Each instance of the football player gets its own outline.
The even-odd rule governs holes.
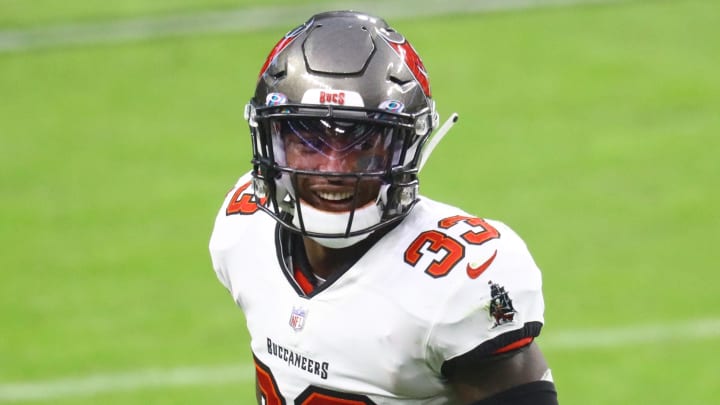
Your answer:
[[[342,11],[317,14],[282,38],[272,50],[260,72],[255,92],[245,111],[252,138],[252,171],[241,177],[220,210],[209,245],[215,273],[245,314],[256,370],[258,404],[340,405],[383,404],[557,404],[556,392],[548,366],[535,340],[542,328],[544,307],[540,272],[521,238],[503,223],[476,216],[418,194],[418,173],[436,140],[449,128],[455,117],[440,128],[425,66],[409,42],[382,19],[361,13]]]

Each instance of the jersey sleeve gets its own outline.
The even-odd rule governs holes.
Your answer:
[[[498,221],[489,221],[500,233],[500,237],[481,246],[467,249],[468,261],[458,264],[464,268],[456,270],[461,274],[444,302],[428,338],[428,352],[430,365],[446,377],[462,363],[468,361],[483,361],[495,355],[527,344],[539,335],[543,324],[544,303],[540,271],[523,241],[508,227]],[[478,278],[467,277],[464,273],[470,274],[474,268],[489,262],[487,269]]]
[[[233,246],[239,242],[237,229],[239,225],[240,217],[228,214],[228,208],[232,202],[237,200],[243,194],[252,194],[252,188],[249,184],[251,179],[251,173],[247,173],[240,177],[236,184],[227,194],[222,205],[217,214],[209,244],[209,248],[212,264],[217,277],[220,282],[228,291],[232,291],[225,263],[225,252],[229,251]]]

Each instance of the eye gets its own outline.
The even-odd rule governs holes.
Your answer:
[[[375,148],[376,148],[379,143],[381,138],[381,134],[376,132],[372,134],[367,134],[364,140],[355,145],[354,150],[366,151]]]

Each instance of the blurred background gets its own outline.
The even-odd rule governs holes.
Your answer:
[[[560,0],[342,2],[267,0],[261,4],[247,0],[128,0],[121,2],[0,0],[0,402],[37,404],[242,404],[254,402],[253,368],[244,319],[213,273],[206,249],[214,218],[226,192],[249,167],[249,135],[242,115],[265,57],[281,36],[317,11],[351,8],[378,14],[407,36],[424,60],[441,116],[457,111],[461,120],[439,146],[422,173],[422,192],[480,216],[505,221],[523,236],[544,273],[547,323],[539,342],[552,366],[562,404],[650,403],[659,404],[717,404],[720,368],[720,247],[720,160],[720,4],[715,0],[600,1]]]

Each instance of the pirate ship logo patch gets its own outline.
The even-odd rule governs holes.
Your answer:
[[[489,305],[489,315],[494,322],[490,329],[506,324],[512,323],[517,312],[513,306],[512,301],[504,287],[490,281],[488,283],[491,289],[491,299]]]

